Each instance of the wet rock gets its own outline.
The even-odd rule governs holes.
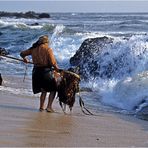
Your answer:
[[[40,15],[39,13],[39,18],[50,18],[50,15],[47,13],[41,13]]]
[[[0,55],[6,55],[10,53],[4,48],[1,48],[0,46]]]
[[[104,75],[99,71],[100,69],[100,63],[98,63],[99,59],[98,59],[102,52],[104,47],[109,45],[113,43],[113,39],[105,36],[104,37],[96,38],[91,38],[87,39],[82,43],[80,47],[76,53],[70,60],[70,64],[73,66],[79,67],[79,72],[81,76],[81,78],[85,79],[85,80],[89,79],[90,75],[95,76],[93,77]],[[112,66],[113,65],[108,64],[108,66],[104,72],[106,74],[108,74],[108,71],[111,70]],[[108,53],[107,52],[103,55],[106,56],[107,56]]]
[[[36,22],[36,23],[29,24],[27,25],[34,26],[38,26],[40,24]]]
[[[46,18],[50,18],[50,15],[47,13],[37,13],[33,11],[29,11],[25,13],[21,12],[8,12],[0,11],[0,17],[9,17],[24,18],[28,18],[37,19]]]
[[[71,56],[70,62],[71,66],[75,66],[80,68],[79,72],[80,74],[82,79],[87,80],[92,80],[98,78],[106,79],[110,79],[115,78],[120,79],[125,77],[132,72],[134,65],[131,65],[132,60],[132,56],[128,49],[123,51],[124,52],[119,52],[118,47],[121,48],[120,46],[120,42],[114,42],[114,39],[109,37],[103,36],[105,37],[95,38],[89,38],[84,41],[79,48],[76,53],[72,58]],[[117,48],[117,52],[116,54],[116,50]],[[136,63],[134,63],[135,65],[136,67]]]
[[[78,50],[74,56],[70,59],[70,63],[73,65],[77,65],[82,62],[83,59],[82,58],[92,57],[94,53],[98,53],[99,54],[104,44],[110,43],[113,41],[107,37],[102,37],[100,38],[91,38],[87,39],[83,42]]]
[[[4,33],[0,32],[0,36]]]

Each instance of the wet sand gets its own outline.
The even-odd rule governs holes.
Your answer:
[[[80,107],[76,104],[73,109],[73,114],[64,115],[56,100],[54,102],[55,113],[39,112],[38,109],[39,103],[39,99],[37,98],[22,97],[22,96],[0,92],[0,146],[3,147],[40,147],[129,147],[133,146],[138,147],[148,147],[148,122],[143,120],[138,119],[131,116],[105,113],[99,113],[100,116],[89,116],[85,115],[81,112]]]

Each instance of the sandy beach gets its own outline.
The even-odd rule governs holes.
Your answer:
[[[4,80],[3,86],[0,86],[0,147],[148,147],[148,121],[140,119],[134,116],[137,110],[141,111],[144,107],[147,108],[148,104],[148,49],[148,14],[138,10],[136,6],[136,13],[120,13],[120,7],[118,7],[118,13],[87,13],[74,13],[71,11],[68,13],[58,13],[60,9],[54,13],[50,13],[51,18],[39,19],[19,19],[12,17],[0,17],[0,47],[6,49],[9,53],[9,55],[17,58],[5,58],[0,57],[0,72]],[[59,68],[66,69],[77,67],[82,79],[81,84],[85,88],[82,93],[84,92],[84,100],[93,112],[97,110],[98,116],[90,116],[83,114],[78,103],[78,99],[76,99],[72,114],[64,114],[59,105],[58,100],[54,100],[54,113],[39,112],[39,95],[33,95],[31,87],[31,75],[33,65],[26,65],[14,59],[20,58],[20,51],[30,48],[35,41],[42,35],[47,35],[50,41],[50,45],[56,58]],[[22,11],[22,3],[18,4],[13,2],[12,6],[19,6],[18,10]],[[0,7],[7,8],[12,4],[7,4],[4,6],[0,3]],[[101,7],[114,5],[105,5],[101,2]],[[86,1],[82,6],[86,9]],[[53,5],[47,5],[48,9],[47,12],[50,12],[49,6]],[[42,2],[39,8],[43,7],[45,8]],[[28,3],[29,9],[33,10]],[[91,5],[87,6],[89,11]],[[138,2],[137,6],[142,6]],[[11,7],[16,11],[15,7]],[[68,8],[71,5],[67,4]],[[25,77],[25,82],[22,81]],[[126,11],[124,6],[124,12]]]
[[[66,147],[148,147],[148,126],[147,121],[141,120],[131,116],[114,114],[104,113],[99,113],[99,116],[88,116],[83,114],[80,109],[79,105],[76,103],[73,109],[73,113],[71,114],[64,115],[56,100],[54,101],[54,105],[55,113],[39,112],[38,110],[39,102],[39,98],[32,98],[11,94],[7,94],[4,92],[0,92],[0,146],[3,147]]]

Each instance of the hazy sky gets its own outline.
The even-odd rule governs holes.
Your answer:
[[[73,1],[72,0],[66,1],[59,0],[58,2],[57,0],[51,1],[52,0],[44,1],[22,1],[24,0],[16,1],[11,1],[13,0],[7,1],[8,0],[2,1],[0,0],[0,11],[8,11],[19,12],[23,11],[23,12],[27,11],[46,12],[148,12],[148,0],[142,1],[136,1],[132,0],[128,1],[127,0],[117,1],[112,0],[108,1],[104,0],[92,1],[79,0]]]

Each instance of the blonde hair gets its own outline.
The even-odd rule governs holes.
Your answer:
[[[38,40],[38,44],[50,43],[49,42],[49,40],[47,35],[42,35],[44,36],[40,36]]]

